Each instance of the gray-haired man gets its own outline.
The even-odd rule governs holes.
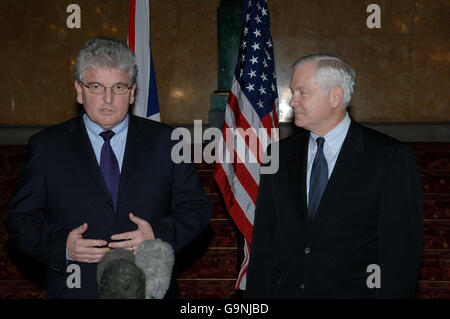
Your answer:
[[[274,175],[262,175],[256,207],[246,294],[250,298],[413,298],[419,269],[423,234],[423,223],[420,181],[415,161],[408,147],[394,139],[358,124],[349,117],[346,108],[350,103],[355,79],[355,71],[340,58],[326,53],[300,58],[294,65],[290,86],[292,97],[290,103],[295,115],[295,125],[302,128],[298,133],[280,142],[280,169]]]
[[[134,54],[123,41],[107,38],[95,38],[86,42],[78,56],[74,71],[77,101],[84,106],[85,114],[48,129],[30,138],[29,145],[29,158],[20,177],[18,188],[4,217],[10,238],[20,250],[47,266],[49,270],[46,278],[48,298],[98,298],[96,275],[97,264],[108,250],[120,247],[134,251],[145,240],[159,238],[171,245],[176,253],[203,231],[208,223],[212,208],[201,187],[195,168],[192,164],[175,164],[171,159],[171,150],[174,143],[171,139],[171,128],[163,124],[129,115],[130,106],[134,101],[137,68]],[[167,297],[174,297],[176,292],[175,281],[172,277],[171,287],[167,293]],[[69,270],[78,276],[79,284],[70,284]]]

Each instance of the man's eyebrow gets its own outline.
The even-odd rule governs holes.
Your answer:
[[[294,88],[293,89],[290,85],[289,88],[291,91],[296,90],[310,90],[306,87],[302,86],[299,86]]]
[[[105,85],[99,82],[95,81],[90,81],[85,84],[99,84],[105,86]],[[120,82],[116,82],[111,85],[113,85],[120,84],[128,86],[129,84],[125,82],[119,81]]]

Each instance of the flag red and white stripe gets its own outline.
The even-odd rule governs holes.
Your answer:
[[[268,8],[265,0],[244,0],[244,7],[243,24],[238,59],[225,113],[225,119],[222,131],[224,158],[232,160],[216,163],[214,177],[219,187],[228,211],[245,239],[244,246],[244,258],[236,284],[236,288],[245,290],[246,282],[246,275],[248,268],[255,209],[260,177],[260,169],[263,157],[268,145],[279,139],[278,129],[278,95],[276,85],[276,79]],[[245,145],[237,148],[236,145]],[[231,135],[230,130],[235,133]]]

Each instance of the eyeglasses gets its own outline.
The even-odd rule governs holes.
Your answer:
[[[95,94],[103,94],[106,90],[107,88],[111,88],[112,92],[117,95],[122,95],[127,94],[129,90],[132,86],[128,87],[127,84],[119,83],[117,83],[109,87],[103,85],[98,83],[94,83],[86,84],[80,81],[77,81],[81,84],[89,89],[90,93]]]

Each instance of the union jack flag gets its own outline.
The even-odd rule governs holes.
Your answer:
[[[130,0],[130,9],[128,35],[128,46],[135,52],[138,69],[137,80],[137,91],[134,105],[133,114],[142,117],[161,122],[154,66],[151,52],[150,41],[150,5],[148,0]]]

